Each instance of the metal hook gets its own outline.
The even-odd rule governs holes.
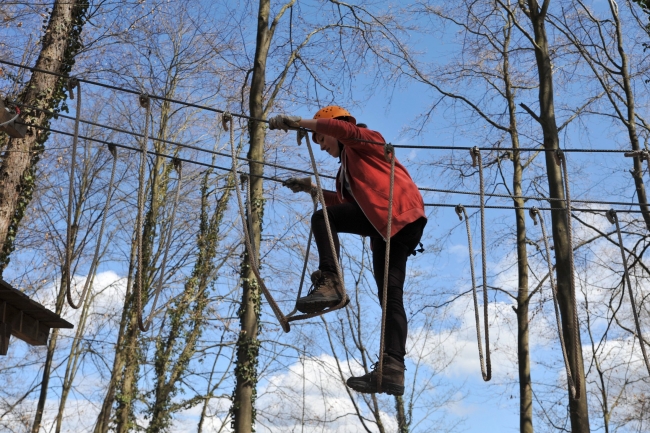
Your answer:
[[[606,216],[609,221],[611,224],[615,224],[616,223],[617,217],[616,211],[612,208],[608,211],[607,210]]]
[[[150,99],[148,94],[147,94],[144,93],[139,95],[139,102],[141,107],[144,108],[149,108],[150,104]]]

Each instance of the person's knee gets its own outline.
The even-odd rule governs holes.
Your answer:
[[[315,212],[314,213],[311,218],[311,221],[312,225],[318,224],[324,221],[324,215],[322,209]]]

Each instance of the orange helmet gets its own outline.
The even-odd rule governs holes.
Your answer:
[[[322,108],[314,115],[313,119],[330,119],[343,117],[347,117],[347,120],[356,125],[356,119],[345,109],[339,106],[329,106]]]

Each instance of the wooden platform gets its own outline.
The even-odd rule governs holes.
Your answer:
[[[31,345],[46,345],[49,334],[51,328],[73,328],[72,324],[63,319],[57,314],[47,309],[7,283],[0,279],[0,355],[6,355],[8,350],[10,335],[26,342]]]

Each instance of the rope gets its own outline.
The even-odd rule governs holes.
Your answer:
[[[550,256],[550,249],[548,243],[548,238],[543,217],[541,211],[537,208],[532,208],[529,213],[536,226],[537,224],[536,216],[539,216],[544,244],[546,253],[546,259],[548,267],[550,281],[552,292],[553,303],[555,312],[557,329],[567,376],[567,382],[572,398],[576,400],[580,399],[580,387],[575,383],[579,380],[579,375],[576,375],[576,382],[574,381],[566,350],[566,346],[562,331],[562,327],[560,317],[557,288],[553,274],[553,268]]]
[[[573,335],[574,353],[574,362],[577,370],[582,358],[581,353],[580,334],[577,308],[576,291],[574,278],[575,272],[574,265],[573,242],[572,228],[571,205],[570,190],[567,166],[566,161],[566,157],[561,149],[557,149],[554,154],[557,164],[562,166],[563,181],[566,201],[567,235],[569,246],[570,284],[570,301],[573,307],[573,318],[574,331]],[[576,399],[580,399],[580,391],[581,387],[579,371],[576,371]]]
[[[321,204],[329,242],[333,257],[338,257],[327,213],[327,208],[321,183],[313,150],[311,145],[311,141],[308,134],[302,135],[306,139],[306,143],[315,177],[316,185],[316,194]],[[342,308],[346,305],[347,294],[344,283],[342,271],[339,260],[336,260],[336,267],[338,276],[342,291],[342,295],[341,302],[337,305],[319,312],[296,315],[287,319],[290,321],[302,320],[305,319],[320,316],[326,313]]]
[[[81,88],[78,80],[70,78],[67,83],[70,94],[70,98],[74,100],[74,94],[72,90],[75,86],[78,89],[73,140],[71,158],[67,214],[67,224],[64,271],[66,276],[65,282],[67,302],[74,309],[78,309],[82,304],[86,294],[86,286],[85,286],[78,304],[73,301],[71,292],[72,276],[71,264],[74,246],[73,243],[74,237],[73,232],[76,232],[77,226],[72,223],[73,216],[72,213],[74,197],[74,177],[76,161],[76,157],[79,134],[79,123],[81,107]]]
[[[180,161],[200,166],[229,172],[233,169],[216,165],[166,154],[155,151],[147,151],[147,154],[172,159],[178,158]],[[141,149],[91,137],[79,135],[79,138],[88,141],[106,145],[112,145],[127,150],[141,152]],[[490,193],[485,193],[486,197],[520,198],[545,201],[565,200],[545,197],[520,196],[502,195]],[[285,169],[292,171],[311,175],[313,173],[308,171],[282,166],[241,157],[238,157],[239,160],[258,163],[273,167]],[[576,202],[613,205],[632,206],[638,206],[638,203],[580,200],[571,200]],[[485,205],[484,209],[495,209],[510,210],[517,209],[530,210],[534,206],[525,206],[519,207],[513,206]],[[25,124],[28,126],[41,130],[69,136],[74,136],[71,133],[52,128],[48,128],[33,124]],[[445,192],[476,195],[480,193],[449,190],[442,190],[420,187],[419,191]],[[247,176],[255,177],[275,182],[282,183],[285,179],[268,176],[247,174]],[[581,208],[572,208],[572,211],[579,212],[607,212],[607,209]],[[457,205],[442,203],[425,203],[424,207],[449,207],[453,208]],[[617,212],[630,213],[642,213],[645,212],[638,209],[617,209]],[[182,147],[192,148],[192,147],[171,141],[156,140]],[[551,211],[556,209],[545,207],[538,207],[539,210]],[[475,208],[479,209],[479,205],[465,205],[467,209]],[[326,178],[334,179],[334,176],[320,175]],[[80,122],[96,125],[98,124],[82,121]],[[142,134],[132,134],[141,138]],[[205,150],[211,154],[213,152]],[[220,152],[215,154],[222,155]]]
[[[228,111],[206,106],[156,95],[150,95],[150,97],[158,100],[177,104],[185,106],[223,114]],[[475,147],[467,146],[426,146],[404,145],[394,145],[394,148],[415,149],[442,150],[471,150]],[[135,95],[140,95],[139,91],[79,78],[78,81],[117,91],[128,93]],[[58,76],[64,78],[68,78],[66,75],[58,73],[11,62],[0,59],[0,64],[4,64],[37,72]],[[501,151],[540,152],[554,151],[554,149],[546,149],[542,147],[537,148],[498,148],[490,147],[479,149],[490,151],[496,150]],[[629,151],[618,149],[565,149],[564,152],[595,153],[624,153]],[[256,118],[239,113],[228,113],[229,115],[254,121],[268,123],[267,119]],[[357,140],[371,144],[384,145],[385,143],[359,139]]]
[[[615,223],[617,231],[621,253],[622,261],[624,272],[625,282],[627,283],[629,296],[637,333],[644,361],[649,374],[650,374],[650,364],[646,350],[644,340],[640,326],[640,322],[636,306],[630,278],[627,266],[621,231],[619,221],[615,210],[611,209],[606,215],[611,223]]]
[[[460,204],[455,208],[460,220],[462,220],[461,212],[464,216],[468,240],[470,266],[472,281],[472,287],[474,307],[477,339],[480,364],[482,376],[485,381],[490,380],[491,372],[486,369],[484,358],[481,333],[478,300],[476,285],[473,244],[471,236],[471,232],[468,215],[464,206]],[[487,359],[490,359],[489,340],[486,339],[485,343],[487,355]],[[488,325],[487,316],[484,316],[484,326],[487,331]]]
[[[297,311],[297,303],[301,296],[302,291],[307,268],[310,251],[311,243],[313,236],[313,229],[310,224],[310,229],[309,233],[308,238],[305,256],[303,263],[301,278],[300,280],[298,293],[296,299],[296,303],[292,311],[285,316],[287,317],[292,317]],[[311,195],[314,207],[314,214],[317,210],[318,206],[318,202],[315,189]]]
[[[142,237],[143,225],[143,217],[145,202],[145,175],[147,151],[147,141],[149,126],[149,119],[151,111],[151,106],[149,96],[142,93],[139,97],[139,102],[141,107],[146,109],[143,139],[141,142],[141,151],[139,175],[139,182],[137,208],[136,229],[137,263],[136,276],[136,301],[137,317],[139,329],[143,332],[147,332],[149,328],[150,322],[144,323],[142,315],[142,301],[143,245]]]
[[[485,193],[482,160],[479,147],[473,147],[470,152],[473,162],[473,166],[478,165],[480,189],[480,209],[481,231],[482,280],[483,286],[483,302],[484,312],[485,334],[486,356],[486,374],[483,374],[483,380],[488,382],[491,378],[491,361],[489,345],[488,309],[487,276],[487,263],[485,225]]]
[[[279,323],[285,332],[290,332],[290,325],[282,313],[277,304],[266,287],[263,280],[260,275],[250,237],[249,231],[247,228],[247,221],[240,189],[240,183],[237,175],[237,160],[234,142],[234,126],[232,116],[226,112],[222,118],[223,123],[230,122],[230,142],[232,161],[232,170],[234,177],[235,187],[243,230],[246,249],[248,252],[249,261],[251,269],[257,281],[262,292],[266,298]]]
[[[387,297],[389,269],[389,259],[390,249],[393,201],[395,164],[395,147],[391,144],[387,142],[384,146],[384,157],[387,162],[390,162],[390,182],[388,202],[388,217],[386,233],[386,242],[384,268],[382,302],[382,315],[380,343],[379,358],[377,370],[377,393],[382,393],[382,388],[383,368],[385,336],[385,328],[387,308]]]
[[[170,249],[176,213],[180,196],[180,188],[182,181],[182,163],[178,160],[174,160],[173,163],[178,176],[172,208],[172,211],[169,220],[169,226],[167,231],[163,257],[159,273],[160,273],[156,288],[153,302],[149,316],[145,322],[144,327],[148,329],[152,321],[160,294],[162,290],[166,268],[168,255]]]

